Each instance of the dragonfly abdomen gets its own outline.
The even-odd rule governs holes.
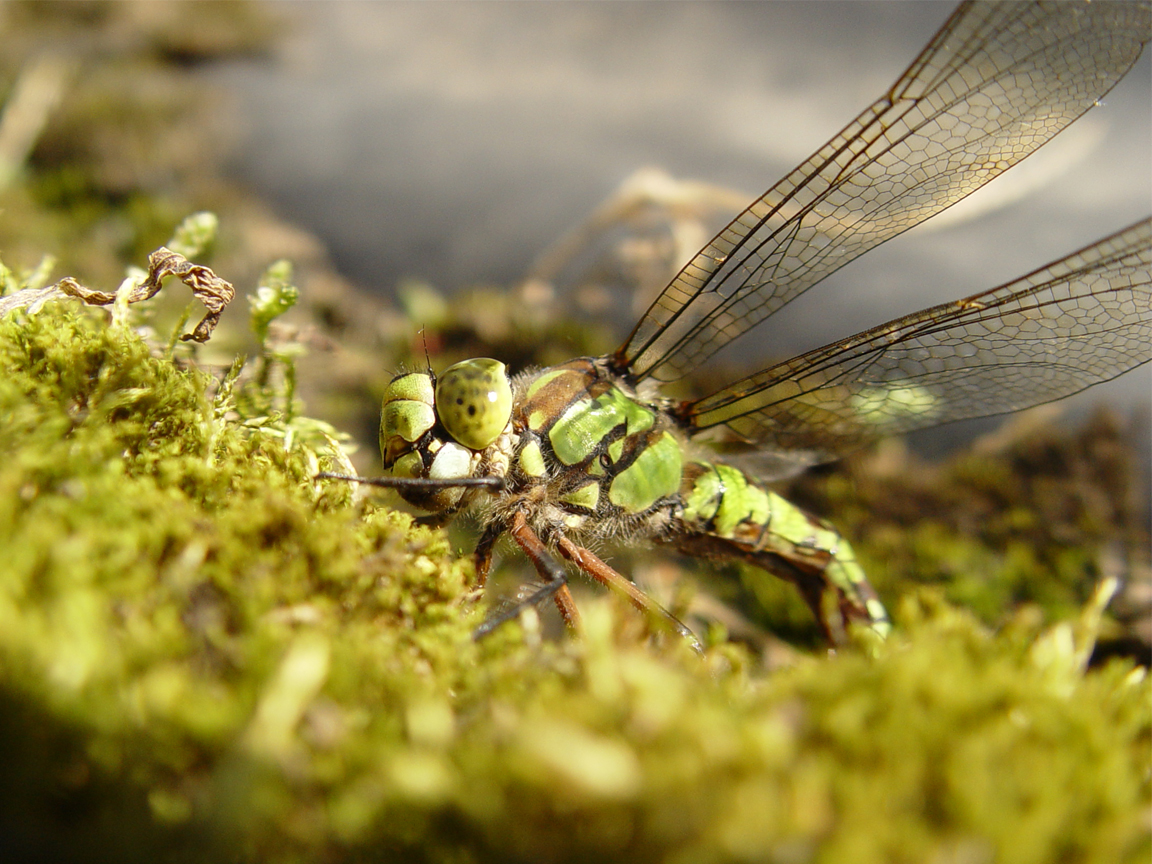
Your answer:
[[[825,522],[809,514],[769,490],[736,467],[719,462],[693,461],[684,467],[680,493],[683,504],[676,524],[667,541],[689,554],[742,560],[796,584],[833,643],[842,641],[847,622],[861,623],[886,636],[890,626],[886,611],[858,563],[851,545]]]

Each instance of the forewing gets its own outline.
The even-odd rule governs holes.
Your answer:
[[[1149,218],[1027,276],[991,291],[904,317],[776,365],[688,406],[682,415],[696,431],[725,424],[739,441],[787,453],[790,459],[810,464],[839,456],[879,437],[953,421],[1014,411],[1070,395],[1089,386],[1110,379],[1152,359],[1152,222]]]
[[[751,205],[700,251],[662,292],[612,359],[614,366],[636,379],[675,380],[700,365],[719,349],[854,258],[960,200],[1038,148],[1095,104],[1130,69],[1148,38],[1152,23],[1148,3],[1071,3],[977,2],[963,4],[891,89],[821,149]]]

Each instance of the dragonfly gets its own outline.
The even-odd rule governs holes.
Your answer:
[[[835,459],[882,437],[958,420],[1006,413],[1065,397],[1152,360],[1152,218],[1145,219],[998,288],[905,316],[773,365],[692,401],[661,394],[661,387],[701,368],[713,355],[854,258],[954,204],[1026,157],[1098,103],[1135,62],[1152,33],[1152,10],[1147,2],[964,2],[895,83],[845,128],[732,220],[677,273],[614,352],[513,375],[495,358],[468,359],[437,374],[430,368],[396,375],[383,396],[380,431],[384,478],[325,476],[389,487],[438,522],[470,510],[484,527],[473,553],[480,587],[491,570],[496,543],[507,534],[543,580],[475,629],[477,639],[548,599],[574,627],[580,615],[568,587],[569,565],[627,598],[651,619],[700,647],[689,628],[587,547],[607,540],[646,541],[692,556],[751,564],[753,572],[793,583],[831,644],[843,644],[855,627],[886,637],[891,621],[849,543],[826,521],[791,504],[765,484],[784,473]]]

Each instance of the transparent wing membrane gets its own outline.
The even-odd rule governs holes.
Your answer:
[[[717,351],[849,261],[965,197],[1041,146],[1096,103],[1129,69],[1152,31],[1152,18],[1147,3],[969,3],[962,5],[890,90],[820,150],[751,205],[700,251],[662,292],[612,359],[614,366],[633,379],[674,380],[700,365]]]
[[[778,448],[811,463],[837,457],[875,438],[953,421],[1014,411],[1063,397],[1116,376],[1152,359],[1152,218],[1139,223],[1018,280],[982,294],[909,315],[768,368],[686,407],[682,416],[698,430],[725,424],[742,441]]]

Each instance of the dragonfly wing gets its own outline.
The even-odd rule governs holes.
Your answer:
[[[784,451],[813,463],[835,458],[879,437],[958,420],[1010,412],[1064,397],[1152,360],[1152,219],[1148,219],[1015,281],[979,295],[909,315],[768,368],[686,407],[682,414],[694,430],[725,426],[742,442]]]
[[[634,379],[676,380],[701,364],[721,348],[852,259],[957,202],[1038,148],[1094,105],[1135,62],[1152,29],[1149,5],[1141,3],[1066,3],[978,2],[962,4],[892,88],[828,143],[745,210],[700,251],[661,293],[611,360],[616,368]]]

